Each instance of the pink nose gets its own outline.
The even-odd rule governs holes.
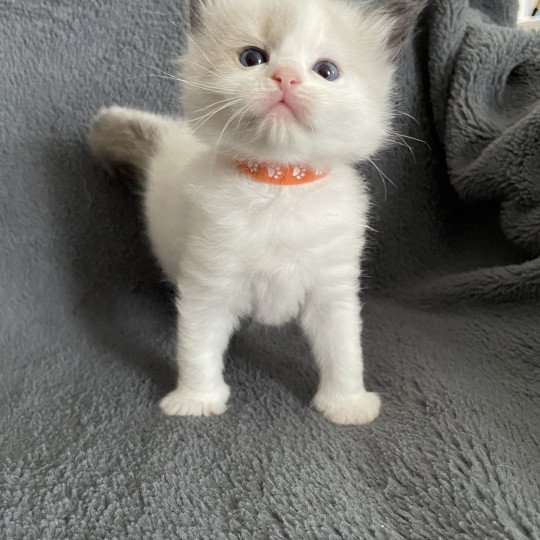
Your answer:
[[[276,81],[280,85],[282,89],[288,89],[293,85],[301,83],[301,79],[299,75],[293,70],[288,68],[279,68],[272,74],[272,79]]]

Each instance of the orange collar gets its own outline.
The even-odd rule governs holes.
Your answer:
[[[279,164],[261,163],[251,160],[239,161],[236,163],[238,170],[255,181],[272,184],[283,185],[298,185],[313,182],[321,179],[327,176],[330,171],[329,167],[317,170],[305,165]]]

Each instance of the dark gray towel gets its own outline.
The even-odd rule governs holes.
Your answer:
[[[415,42],[402,57],[394,145],[378,156],[365,170],[376,199],[365,271],[365,350],[368,388],[381,392],[384,402],[382,416],[370,427],[344,428],[331,425],[308,407],[317,379],[306,344],[295,326],[268,330],[248,325],[231,341],[226,375],[234,390],[229,412],[214,419],[164,418],[156,403],[174,384],[174,314],[171,297],[151,259],[142,232],[138,200],[122,184],[108,178],[88,154],[85,138],[90,120],[100,106],[115,103],[164,112],[177,111],[177,87],[147,66],[172,71],[171,56],[183,47],[189,16],[186,3],[175,0],[2,1],[0,7],[0,404],[0,538],[22,538],[536,538],[540,536],[540,431],[538,418],[540,387],[539,136],[539,35],[513,29],[515,5],[504,0],[433,0],[421,23]]]

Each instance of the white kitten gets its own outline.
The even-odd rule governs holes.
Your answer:
[[[190,46],[181,60],[184,122],[117,107],[102,110],[91,128],[90,143],[95,153],[112,169],[131,169],[144,176],[144,210],[153,250],[167,276],[178,287],[178,385],[160,404],[165,413],[173,415],[212,415],[224,413],[230,391],[223,378],[223,357],[231,335],[243,317],[252,317],[261,323],[278,325],[297,317],[309,340],[320,371],[320,383],[313,405],[332,421],[343,424],[365,424],[379,415],[380,397],[364,389],[359,297],[359,269],[368,209],[367,190],[350,164],[368,158],[382,146],[389,129],[393,61],[424,1],[394,0],[387,9],[369,10],[338,0],[213,0],[201,5]],[[316,170],[328,172],[300,185],[278,185],[273,180],[287,177],[290,183],[311,178]],[[249,174],[261,170],[265,180]]]

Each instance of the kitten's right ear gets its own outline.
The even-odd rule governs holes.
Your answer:
[[[196,33],[201,30],[203,25],[204,13],[209,7],[211,0],[190,0],[190,17],[191,33]]]

